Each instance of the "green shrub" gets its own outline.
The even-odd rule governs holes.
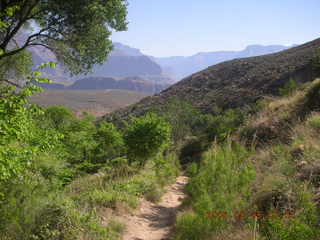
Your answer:
[[[124,152],[124,144],[122,135],[116,128],[113,124],[103,121],[101,122],[100,122],[96,132],[94,136],[95,140],[97,143],[97,145],[94,151],[94,158],[92,161],[96,163],[105,163],[110,159],[118,157]]]
[[[299,86],[298,84],[294,79],[290,79],[284,86],[284,87],[279,89],[279,94],[282,96],[290,96],[297,91],[297,90]]]
[[[44,116],[39,119],[42,121],[46,121],[41,123],[44,124],[50,128],[56,129],[58,131],[63,133],[63,132],[67,131],[68,128],[72,122],[76,120],[75,116],[71,110],[63,106],[53,106],[45,108],[44,112]]]
[[[173,239],[176,240],[182,240],[186,239],[191,240],[201,240],[205,239],[208,235],[211,229],[209,224],[210,218],[209,220],[202,216],[196,214],[192,212],[185,212],[182,216],[178,217],[176,225],[177,230]]]
[[[226,230],[230,224],[228,218],[218,217],[208,217],[208,214],[212,211],[225,212],[228,216],[232,216],[235,211],[246,207],[251,194],[251,183],[255,176],[255,171],[249,161],[247,160],[251,153],[241,146],[237,144],[226,143],[222,147],[217,146],[205,153],[202,160],[187,186],[187,190],[190,196],[189,201],[194,212],[183,215],[177,220],[177,228],[176,239],[185,239],[196,240],[204,239],[208,234]]]
[[[211,129],[209,129],[209,133],[210,139],[218,138],[216,139],[222,141],[223,140],[232,133],[236,131],[239,127],[245,120],[245,112],[241,112],[243,111],[239,109],[229,109],[214,117],[214,120],[212,126],[211,124]]]
[[[76,167],[79,171],[91,174],[97,173],[102,166],[103,165],[99,164],[88,162],[82,162],[84,163],[77,164]]]
[[[147,160],[160,152],[164,151],[166,147],[168,147],[170,143],[171,132],[171,128],[169,124],[162,118],[154,114],[148,114],[144,117],[136,118],[132,119],[126,131],[124,138],[125,144],[127,148],[128,156],[130,164],[136,163],[140,166],[144,166]]]
[[[293,240],[308,239],[313,240],[319,239],[320,233],[318,226],[318,221],[317,210],[315,205],[313,201],[313,196],[306,190],[305,186],[301,186],[296,192],[297,196],[297,200],[294,212],[290,215],[284,215],[277,217],[267,218],[266,221],[261,224],[261,231],[268,239],[273,240]]]
[[[308,120],[308,123],[312,128],[316,130],[320,130],[320,115],[315,115],[311,116]]]
[[[198,132],[198,128],[195,128],[195,123],[199,115],[201,115],[200,111],[193,107],[192,104],[186,101],[182,101],[176,98],[171,98],[167,104],[163,105],[159,105],[153,108],[152,111],[162,117],[171,125],[172,131],[172,136],[173,142],[177,143],[182,140],[186,137],[196,135],[194,131]],[[197,127],[202,127],[198,125]]]

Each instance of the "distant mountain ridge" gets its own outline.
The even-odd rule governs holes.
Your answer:
[[[153,56],[152,59],[156,62],[162,67],[163,71],[170,73],[175,79],[179,80],[201,70],[202,70],[212,65],[222,62],[234,59],[248,57],[256,56],[275,53],[280,51],[285,50],[291,47],[298,46],[296,45],[289,46],[275,45],[269,45],[265,46],[261,45],[248,45],[244,50],[238,51],[227,51],[205,52],[201,52],[191,56],[187,57],[183,57],[179,56],[158,58]]]
[[[118,43],[114,43],[114,49],[103,64],[94,66],[92,72],[88,74],[71,77],[71,76],[61,63],[54,69],[47,68],[44,71],[45,76],[57,82],[64,82],[77,80],[86,77],[108,77],[123,78],[137,76],[145,77],[145,79],[150,80],[153,84],[156,80],[162,83],[173,82],[168,76],[163,75],[163,69],[149,57],[142,54],[140,50]],[[31,52],[36,66],[49,61],[56,61],[56,57],[48,50],[42,47],[33,47],[29,49]]]
[[[116,42],[114,43],[114,49],[110,54],[106,62],[101,65],[95,65],[91,74],[76,76],[71,78],[60,63],[56,69],[46,69],[45,72],[46,76],[58,82],[64,82],[89,77],[112,77],[121,78],[139,76],[151,81],[155,83],[166,84],[175,82],[194,73],[204,69],[209,66],[222,62],[234,59],[269,54],[281,51],[290,48],[289,46],[275,45],[269,45],[265,46],[261,45],[253,45],[247,46],[243,51],[229,51],[201,52],[188,57],[176,56],[159,58],[145,55],[138,49]],[[56,61],[55,56],[49,51],[40,47],[33,47],[31,50],[35,63],[38,65],[45,62],[52,61]]]
[[[114,49],[110,55],[113,56],[145,56],[139,49],[135,48],[133,48],[129,46],[116,42],[113,43]]]
[[[188,57],[176,56],[159,58],[145,55],[138,49],[117,42],[113,42],[114,48],[108,57],[107,61],[100,65],[95,65],[91,74],[75,76],[71,78],[61,63],[54,69],[45,69],[45,76],[57,82],[67,82],[89,77],[101,77],[124,78],[138,76],[150,81],[152,84],[171,84],[181,79],[215,64],[233,59],[240,58],[263,55],[278,52],[290,48],[289,46],[275,45],[253,45],[247,46],[243,51],[229,51],[201,52]],[[49,50],[39,47],[33,47],[31,50],[36,65],[50,61],[56,61],[55,57]]]
[[[310,42],[276,53],[253,57],[236,59],[211,66],[184,79],[158,94],[154,96],[144,98],[136,104],[114,112],[104,118],[114,122],[120,122],[134,116],[141,116],[147,112],[155,106],[164,106],[173,99],[189,102],[195,107],[203,112],[213,112],[215,107],[225,109],[241,107],[255,103],[266,95],[279,95],[279,88],[284,86],[290,79],[300,82],[305,82],[313,80],[320,75],[320,72],[315,70],[314,66],[312,61],[320,47],[320,38]]]

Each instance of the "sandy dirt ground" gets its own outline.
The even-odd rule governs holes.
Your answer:
[[[129,215],[123,216],[121,220],[126,226],[126,230],[123,237],[124,240],[164,240],[169,239],[172,232],[172,228],[174,224],[177,213],[182,201],[186,196],[183,190],[188,181],[188,178],[184,176],[179,176],[176,180],[176,182],[168,187],[165,193],[162,197],[159,203],[153,203],[145,200],[141,200],[140,207],[137,212],[133,215]]]

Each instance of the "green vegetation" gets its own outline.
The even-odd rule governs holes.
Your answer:
[[[180,101],[174,98],[169,101],[169,103],[162,106],[154,107],[151,112],[154,112],[164,118],[172,127],[173,142],[177,145],[184,143],[194,137],[209,141],[215,140],[221,141],[225,140],[228,135],[238,129],[238,128],[246,119],[250,112],[254,110],[253,108],[243,109],[233,109],[223,110],[213,106],[212,113],[204,114],[199,110],[192,106],[192,104],[185,101]]]
[[[41,46],[46,48],[55,53],[58,57],[69,69],[74,74],[90,71],[94,64],[101,63],[105,60],[108,54],[112,49],[112,45],[110,37],[112,30],[121,31],[126,30],[127,24],[126,20],[127,10],[127,2],[124,0],[109,0],[111,1],[87,0],[55,1],[51,0],[47,1],[30,0],[26,2],[22,1],[2,1],[0,11],[0,28],[1,32],[0,51],[0,61],[8,63],[8,59],[23,52],[27,48],[31,46]],[[19,44],[14,40],[17,33],[21,34],[23,31],[27,40]],[[30,31],[31,26],[31,22],[36,23],[37,27],[35,31]]]
[[[192,171],[192,179],[190,183],[187,187],[187,190],[190,195],[189,203],[192,203],[192,211],[188,211],[178,218],[176,239],[204,239],[211,233],[217,233],[223,229],[227,229],[230,220],[222,216],[218,217],[210,216],[214,211],[225,214],[227,216],[233,216],[234,212],[239,212],[248,207],[248,200],[250,196],[250,184],[254,178],[255,172],[252,165],[248,160],[249,152],[239,145],[233,146],[226,142],[224,145],[208,151],[203,157],[201,164],[196,171]]]
[[[167,148],[168,148],[171,136],[171,129],[169,124],[163,119],[154,114],[148,114],[142,118],[134,118],[128,125],[124,139],[127,147],[128,155],[130,163],[137,162],[139,166],[144,166],[146,162],[149,158],[154,157],[157,153],[161,153]]]
[[[296,81],[294,79],[290,79],[284,86],[284,87],[279,89],[279,92],[281,96],[290,96],[298,89],[298,85]]]
[[[154,115],[150,115],[137,119],[133,119],[128,128],[121,131],[109,123],[103,121],[96,123],[92,116],[87,115],[82,118],[78,118],[68,109],[64,107],[52,107],[43,109],[30,105],[25,105],[27,97],[32,93],[25,90],[18,94],[10,93],[6,99],[0,103],[3,110],[1,130],[3,135],[1,149],[1,181],[0,224],[0,239],[77,239],[83,234],[93,239],[118,239],[124,228],[113,220],[106,226],[101,225],[98,209],[103,208],[120,209],[137,207],[139,198],[144,196],[149,199],[155,201],[159,200],[164,186],[177,176],[179,165],[174,154],[169,154],[164,157],[162,153],[170,144],[170,127],[164,120]],[[135,147],[144,150],[144,156],[134,151]],[[139,167],[128,163],[138,161]],[[142,169],[141,162],[145,165]]]
[[[50,82],[41,77],[40,68],[55,66],[49,63],[32,72],[31,56],[24,50],[31,45],[40,45],[52,50],[74,74],[89,71],[94,64],[103,62],[112,48],[109,38],[112,30],[124,30],[126,26],[126,0],[97,1],[5,1],[1,3],[0,24],[0,238],[4,240],[64,240],[87,239],[93,240],[120,239],[125,227],[114,219],[114,214],[134,210],[142,197],[155,202],[159,200],[164,189],[179,173],[180,163],[185,164],[190,180],[186,190],[190,197],[184,202],[185,209],[177,218],[174,240],[230,239],[279,240],[320,239],[319,218],[320,142],[319,138],[320,122],[320,79],[299,88],[294,80],[290,80],[279,92],[283,98],[246,109],[220,109],[214,105],[204,114],[188,103],[174,99],[166,105],[160,105],[140,118],[132,118],[121,128],[102,120],[97,121],[92,115],[85,113],[79,118],[68,108],[57,106],[43,108],[30,104],[27,99],[40,90],[32,82]],[[13,37],[24,28],[27,41],[20,46]],[[27,28],[31,20],[37,24],[40,32],[31,33]],[[201,85],[206,78],[198,78],[195,86]],[[219,97],[211,103],[225,100]],[[195,93],[192,100],[199,100]],[[215,86],[207,83],[210,88]]]
[[[222,143],[216,142],[202,157],[199,163],[190,164],[187,171],[191,179],[187,189],[190,197],[185,203],[185,210],[177,219],[175,239],[264,239],[272,240],[301,239],[318,239],[320,235],[318,226],[319,212],[319,168],[320,144],[318,136],[319,130],[319,92],[320,82],[318,80],[304,86],[288,97],[266,103],[259,113],[246,121],[243,127]],[[281,130],[284,122],[290,127],[286,130],[287,137],[283,138]],[[273,129],[272,132],[266,129]]]
[[[72,73],[87,72],[94,64],[102,62],[111,49],[109,37],[111,29],[124,30],[126,26],[126,1],[119,0],[106,2],[96,1],[68,1],[68,3],[59,1],[8,1],[1,3],[0,24],[1,41],[0,46],[0,210],[0,240],[51,240],[62,239],[66,240],[85,239],[99,240],[120,239],[125,227],[110,216],[107,221],[101,221],[108,216],[101,212],[107,208],[117,211],[135,208],[141,196],[154,201],[159,200],[163,189],[179,173],[179,164],[175,154],[162,154],[170,145],[171,134],[169,125],[161,118],[155,115],[149,115],[132,121],[128,128],[118,129],[110,123],[99,121],[89,114],[83,114],[80,119],[68,108],[57,106],[42,108],[29,103],[29,98],[41,89],[32,84],[36,82],[50,82],[42,77],[39,70],[46,67],[54,67],[53,62],[43,65],[35,71],[31,70],[32,63],[30,54],[24,50],[29,46],[40,45],[51,49],[66,65]],[[12,37],[23,28],[27,38],[26,42],[20,46]],[[31,19],[39,24],[36,32],[29,35],[30,31],[26,27]],[[136,144],[146,153],[142,156],[136,152],[132,144]],[[143,161],[143,168],[130,163]]]

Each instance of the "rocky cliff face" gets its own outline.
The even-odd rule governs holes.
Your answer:
[[[320,38],[305,44],[277,53],[262,56],[238,59],[218,64],[192,75],[173,85],[161,93],[154,96],[145,98],[138,103],[134,105],[118,111],[105,117],[110,119],[117,120],[126,119],[130,115],[138,116],[143,114],[149,110],[153,105],[165,104],[173,98],[177,98],[184,101],[187,101],[203,111],[211,111],[214,106],[218,106],[222,108],[226,108],[241,107],[247,104],[251,104],[264,95],[276,95],[279,88],[292,78],[299,82],[311,81],[318,73],[314,71],[312,61],[316,53],[320,46]]]

